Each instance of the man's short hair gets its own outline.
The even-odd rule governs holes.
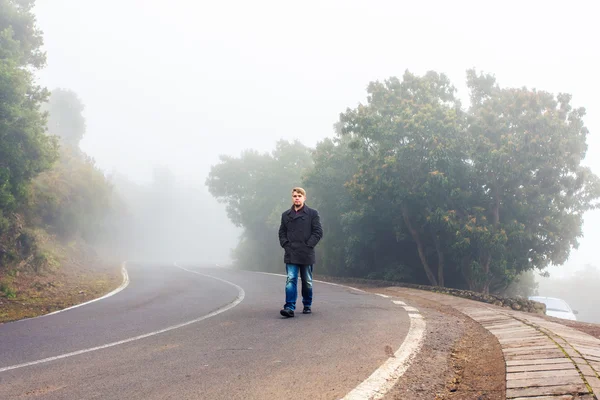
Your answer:
[[[292,193],[296,192],[300,194],[305,197],[306,197],[306,191],[302,188],[300,187],[296,187],[292,189]]]

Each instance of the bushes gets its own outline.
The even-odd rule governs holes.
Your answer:
[[[16,298],[16,292],[9,284],[4,282],[5,281],[0,281],[0,293],[1,293],[6,297],[10,299],[12,299]]]
[[[41,48],[43,41],[42,33],[37,27],[33,11],[34,1],[0,1],[0,231],[0,270],[9,266],[30,266],[37,270],[57,263],[52,254],[42,251],[36,243],[38,236],[32,229],[42,227],[65,238],[80,236],[88,240],[93,240],[101,228],[103,219],[108,207],[111,190],[102,172],[95,168],[93,161],[78,150],[79,142],[85,133],[85,121],[82,115],[83,104],[73,91],[59,89],[55,90],[47,103],[49,92],[35,83],[35,70],[44,67],[46,58]],[[50,129],[47,133],[47,116],[41,107],[50,112]]]
[[[33,182],[30,192],[28,208],[28,218],[34,224],[42,227],[64,239],[80,236],[89,241],[93,241],[98,233],[110,206],[112,189],[102,172],[95,167],[93,160],[73,149],[66,147],[61,150],[61,159],[52,169],[39,175]]]

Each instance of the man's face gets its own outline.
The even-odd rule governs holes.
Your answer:
[[[305,198],[302,194],[297,192],[293,192],[292,195],[293,203],[296,208],[300,208],[304,205],[305,199]]]

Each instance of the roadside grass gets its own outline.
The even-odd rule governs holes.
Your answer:
[[[9,299],[13,299],[16,298],[16,292],[12,286],[7,281],[3,280],[4,281],[0,281],[0,291],[3,295]]]
[[[0,269],[0,323],[14,321],[46,314],[100,297],[118,287],[122,281],[121,269],[119,264],[103,262],[91,249],[75,241],[63,244],[44,232],[35,232],[38,246],[34,255],[30,262],[4,270]]]

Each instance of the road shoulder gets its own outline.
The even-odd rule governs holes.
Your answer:
[[[564,396],[558,398],[569,398],[592,399],[600,393],[600,340],[583,332],[536,314],[520,312],[451,296],[403,288],[387,288],[398,296],[403,297],[409,296],[418,297],[451,307],[472,319],[493,335],[501,350],[505,368],[506,399],[541,399],[547,396]],[[479,392],[471,398],[495,398],[493,393],[487,387],[483,397]],[[477,355],[471,362],[477,364],[484,357]],[[487,347],[477,341],[478,350]]]
[[[120,286],[124,282],[120,264],[95,261],[90,263],[66,262],[56,271],[45,271],[41,273],[21,273],[11,278],[11,284],[15,292],[15,298],[0,297],[0,324],[43,315],[93,300],[103,296]]]
[[[505,399],[505,369],[501,348],[494,336],[473,320],[452,307],[430,299],[406,292],[399,293],[395,288],[370,288],[363,285],[362,289],[399,298],[408,304],[419,308],[427,323],[427,329],[425,341],[418,358],[414,361],[409,369],[385,398],[390,399],[409,399],[463,400],[480,398],[490,400],[498,400]]]

